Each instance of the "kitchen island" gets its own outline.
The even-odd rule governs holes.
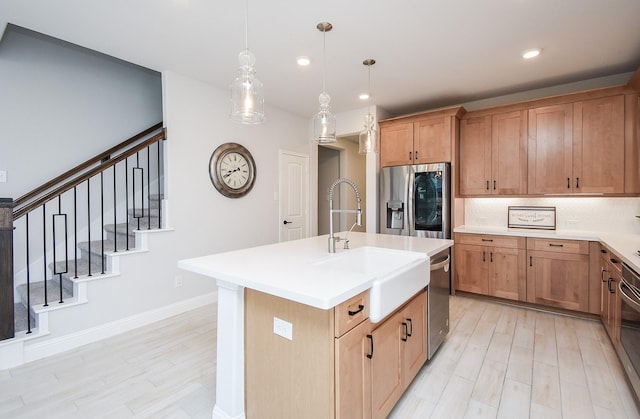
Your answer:
[[[180,261],[178,267],[214,278],[218,286],[218,306],[216,400],[213,416],[217,418],[245,418],[245,376],[252,377],[252,371],[245,371],[245,354],[258,348],[245,347],[245,326],[249,327],[253,324],[245,324],[245,297],[245,291],[253,297],[272,299],[290,303],[294,306],[321,316],[329,313],[337,307],[367,293],[370,289],[386,285],[379,283],[381,279],[373,270],[339,262],[365,249],[391,249],[413,257],[412,262],[406,262],[406,269],[416,269],[429,264],[429,257],[452,246],[454,241],[351,232],[349,236],[349,250],[344,250],[341,242],[335,254],[328,253],[327,236],[322,236],[223,253]],[[297,342],[296,337],[299,330],[295,322],[290,322],[285,319],[268,318],[269,334],[279,340]],[[379,261],[363,258],[358,260],[376,265]],[[382,306],[379,310],[383,315],[391,308]],[[424,280],[427,285],[429,272],[426,267]],[[307,382],[310,389],[316,389],[314,382]],[[395,288],[385,288],[385,292],[395,293]],[[409,299],[417,290],[408,289]],[[312,366],[314,360],[302,360]],[[405,267],[399,267],[393,274],[402,271]],[[397,259],[393,253],[385,256]],[[274,377],[279,371],[273,370]],[[396,287],[403,291],[405,287]]]

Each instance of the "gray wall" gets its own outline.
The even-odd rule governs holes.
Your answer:
[[[9,25],[0,43],[0,170],[7,171],[7,183],[0,183],[0,197],[16,198],[63,172],[162,120],[162,81],[159,73],[92,51],[15,26]]]

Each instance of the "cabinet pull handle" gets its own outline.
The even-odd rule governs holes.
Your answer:
[[[490,252],[490,262],[493,262],[493,252]]]
[[[486,190],[489,190],[490,189],[489,184],[489,180],[486,180]]]
[[[579,177],[577,177],[576,180],[576,188],[580,188],[579,179]]]
[[[493,183],[493,190],[497,190],[496,189],[497,184],[496,186],[496,180],[494,180]]]
[[[372,359],[374,351],[374,346],[373,337],[371,334],[367,334],[366,336],[370,341],[370,353],[365,355],[368,357],[366,358]]]
[[[567,181],[567,187],[569,190],[571,186],[570,185],[570,179],[568,176]]]
[[[604,276],[605,272],[606,272],[608,271],[604,268],[601,268],[601,281],[604,282],[605,282],[605,280]]]
[[[410,150],[409,155],[409,159],[411,162],[412,158],[412,153]]]
[[[530,259],[530,267],[534,266],[532,264],[532,259],[533,259],[531,255],[529,259]]]
[[[559,244],[549,243],[549,246],[552,247],[563,247],[563,244]]]
[[[615,264],[619,264],[620,263],[617,259],[613,258],[610,258],[610,261]]]
[[[600,249],[600,251],[602,254],[606,254],[608,252],[606,250],[602,249]]]
[[[358,310],[354,311],[349,310],[348,313],[349,316],[353,316],[363,311],[364,309],[364,305],[360,304],[358,306]]]
[[[481,240],[484,242],[493,242],[493,239],[488,239],[482,238]]]
[[[611,289],[611,284],[613,280],[613,278],[609,277],[608,282],[608,286],[607,284],[608,289],[611,294],[615,293],[615,291]]]
[[[409,323],[409,332],[407,334],[408,337],[411,337],[412,335],[413,328],[412,324],[412,320],[411,318],[407,318],[407,320]]]
[[[415,160],[418,160],[418,151],[416,151],[415,150],[414,155]]]
[[[405,342],[408,340],[408,335],[409,337],[408,330],[408,326],[406,322],[402,322],[402,324],[404,328],[405,337],[402,337],[401,340]]]
[[[486,253],[487,252],[483,251],[483,262],[487,261],[486,260]]]

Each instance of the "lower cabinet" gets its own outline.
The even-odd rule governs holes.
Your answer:
[[[589,311],[589,241],[547,239],[527,238],[527,298],[528,302],[585,312]]]
[[[427,359],[427,300],[425,290],[419,293],[403,306],[381,322],[374,324],[368,320],[368,290],[331,310],[322,310],[248,289],[245,292],[245,408],[247,419],[260,418],[386,418]],[[273,327],[274,317],[291,324],[293,338],[289,339],[275,334]]]
[[[370,386],[371,392],[372,418],[386,418],[427,359],[426,293],[422,292],[415,297],[402,309],[380,324],[367,336],[370,346],[370,351],[367,355],[370,361]]]
[[[460,233],[456,233],[454,250],[455,254],[455,289],[461,291],[585,312],[597,313],[597,299],[600,294],[597,282],[590,281],[590,245],[589,241],[551,239],[511,236]],[[611,284],[611,293],[616,280],[614,275]]]
[[[509,299],[521,301],[526,301],[525,237],[466,234],[455,234],[456,289],[463,291]]]
[[[601,246],[600,268],[601,276],[600,315],[606,330],[614,344],[618,343],[620,339],[621,307],[621,299],[618,289],[618,285],[621,279],[621,259],[604,246]]]

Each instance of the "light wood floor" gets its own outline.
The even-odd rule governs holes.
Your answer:
[[[613,349],[601,325],[596,322],[523,309],[460,296],[451,298],[451,333],[433,360],[424,367],[390,416],[395,419],[417,418],[568,418],[640,418]],[[122,418],[135,417],[168,418],[210,418],[215,399],[215,305],[211,305],[105,341],[9,370],[0,371],[0,418]]]

